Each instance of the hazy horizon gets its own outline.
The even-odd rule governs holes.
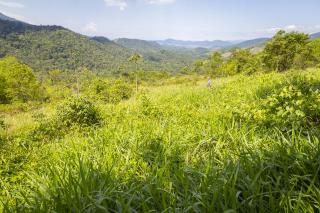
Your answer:
[[[281,29],[289,31],[301,31],[307,33],[320,32],[320,15],[317,11],[320,6],[320,2],[315,0],[307,0],[303,2],[296,0],[291,1],[287,0],[279,1],[273,0],[257,2],[253,0],[228,0],[224,1],[214,0],[103,0],[88,1],[84,0],[58,0],[54,1],[44,0],[0,0],[0,12],[11,17],[34,24],[43,25],[60,25],[82,34],[90,36],[104,36],[111,39],[124,38],[151,40],[158,40],[173,39],[189,41],[220,40],[226,40],[231,41],[252,39],[262,37],[270,37],[277,31]]]

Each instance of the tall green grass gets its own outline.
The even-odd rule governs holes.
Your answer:
[[[300,75],[308,75],[320,81],[319,70],[310,70],[303,73],[295,71],[284,74],[275,73],[252,76],[238,76],[216,80],[213,89],[207,89],[204,82],[193,86],[180,84],[152,88],[128,101],[115,105],[98,104],[105,124],[97,128],[64,132],[64,138],[50,141],[29,141],[27,137],[20,133],[7,138],[1,152],[1,186],[5,186],[1,191],[4,212],[319,212],[320,184],[319,178],[320,162],[319,132],[303,128],[290,131],[283,131],[276,126],[266,127],[245,120],[240,122],[233,117],[233,109],[246,105],[258,104],[263,94],[267,95],[280,84],[290,77]],[[17,161],[16,156],[24,157],[23,161]]]

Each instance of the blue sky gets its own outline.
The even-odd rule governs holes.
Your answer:
[[[126,37],[153,40],[171,38],[186,40],[213,40],[217,39],[228,40],[248,39],[265,36],[271,36],[279,29],[303,31],[309,33],[320,32],[320,0],[0,0],[0,12],[13,17],[35,24],[50,24],[61,25],[86,35],[100,35],[112,38]]]

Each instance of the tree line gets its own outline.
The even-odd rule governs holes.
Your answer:
[[[274,71],[281,72],[292,69],[305,69],[309,67],[315,67],[320,65],[320,39],[314,40],[310,40],[309,36],[306,34],[298,32],[286,32],[281,30],[270,40],[266,44],[264,48],[261,52],[254,54],[251,49],[236,49],[232,50],[230,56],[225,57],[219,52],[214,52],[205,60],[196,61],[193,66],[192,71],[197,73],[206,74],[212,76],[220,76],[233,75],[241,73],[246,74],[250,74],[260,72]]]

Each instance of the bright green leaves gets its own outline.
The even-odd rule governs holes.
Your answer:
[[[283,130],[291,130],[292,128],[305,129],[314,127],[319,124],[320,118],[320,107],[318,107],[320,103],[320,92],[318,89],[320,83],[304,77],[296,77],[281,85],[272,94],[265,98],[261,99],[258,103],[243,107],[242,109],[234,112],[235,117],[238,119],[261,124],[268,127],[272,126],[277,127]]]
[[[31,68],[24,64],[19,63],[14,57],[8,57],[0,60],[0,78],[1,82],[0,89],[0,103],[21,102],[26,102],[34,100],[39,99],[41,95],[40,90],[40,86]]]

